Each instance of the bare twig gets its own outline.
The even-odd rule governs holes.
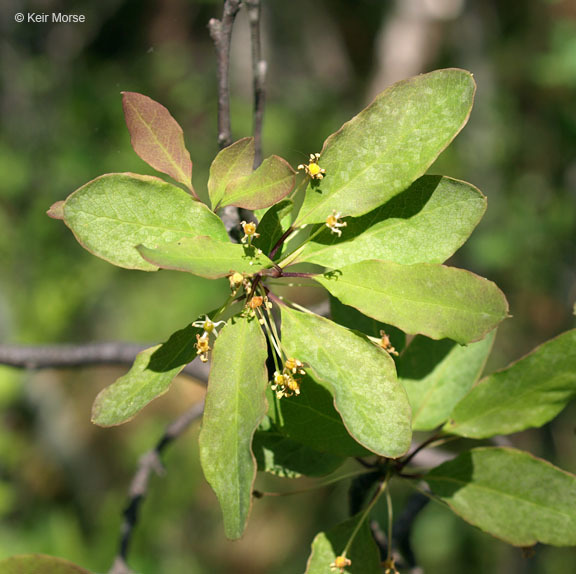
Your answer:
[[[114,365],[131,366],[138,353],[150,346],[130,343],[110,342],[108,343],[95,343],[71,345],[27,345],[0,345],[0,364],[25,369],[67,368],[74,368],[99,365]],[[207,382],[209,366],[199,361],[195,361],[184,367],[182,373],[203,382]]]
[[[251,40],[252,48],[252,64],[253,80],[254,100],[253,131],[255,143],[255,152],[254,167],[255,169],[262,163],[262,130],[265,102],[265,82],[267,66],[266,61],[262,59],[260,27],[261,5],[260,0],[245,0],[245,5],[247,9],[250,23]]]
[[[225,0],[224,5],[222,19],[211,19],[208,25],[211,36],[214,42],[217,54],[218,66],[218,143],[221,150],[232,143],[230,116],[230,97],[229,74],[230,50],[232,32],[235,19],[241,5],[241,0]]]
[[[201,402],[196,404],[168,426],[165,432],[154,448],[143,455],[140,459],[138,468],[131,482],[128,495],[128,503],[123,514],[124,518],[121,528],[121,534],[118,553],[108,574],[128,574],[132,573],[127,563],[127,557],[134,530],[137,524],[141,505],[147,493],[150,478],[153,472],[161,475],[165,473],[161,459],[162,453],[170,444],[187,430],[190,425],[202,415],[205,403]]]

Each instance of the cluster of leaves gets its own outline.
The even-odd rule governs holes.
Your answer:
[[[81,245],[94,254],[120,267],[149,271],[173,269],[213,279],[229,277],[232,295],[221,307],[178,331],[166,342],[141,352],[128,374],[101,392],[94,403],[93,422],[106,427],[126,422],[152,400],[167,391],[174,377],[193,359],[211,357],[211,366],[200,443],[202,469],[220,501],[227,537],[238,538],[246,526],[257,469],[287,477],[331,474],[349,457],[374,456],[386,489],[390,479],[407,479],[412,431],[442,430],[435,437],[487,438],[540,426],[555,417],[576,393],[576,330],[562,334],[504,370],[480,379],[499,323],[508,316],[507,300],[495,284],[468,271],[442,265],[467,239],[486,210],[486,198],[472,185],[443,176],[424,174],[463,127],[471,111],[475,89],[472,75],[461,69],[438,70],[394,85],[326,140],[318,161],[326,175],[321,179],[297,173],[282,159],[273,155],[253,171],[254,141],[248,137],[219,152],[212,165],[208,185],[211,207],[201,202],[192,185],[192,166],[180,127],[164,107],[141,94],[123,93],[124,111],[133,146],[142,159],[177,183],[131,173],[102,175],[51,207],[49,215],[65,222]],[[517,449],[481,446],[469,450],[436,468],[410,475],[426,481],[433,497],[443,501],[466,521],[514,545],[525,547],[540,542],[558,545],[576,545],[576,477]],[[379,573],[379,558],[363,514],[315,538],[307,573],[326,572],[339,554],[351,557],[350,572]],[[296,276],[318,283],[330,294],[331,319],[319,316],[273,293],[276,285]],[[233,243],[216,211],[228,205],[254,211],[257,228],[244,224],[244,243]],[[291,382],[288,392],[280,392],[274,382],[284,372]]]

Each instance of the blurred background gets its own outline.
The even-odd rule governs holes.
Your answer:
[[[494,280],[508,296],[513,317],[501,326],[488,371],[498,368],[573,325],[576,294],[576,3],[572,0],[294,0],[263,0],[263,45],[268,67],[264,154],[280,154],[295,166],[321,147],[324,139],[392,82],[441,67],[463,67],[473,72],[479,88],[469,125],[429,171],[468,180],[488,196],[488,213],[470,240],[450,262]],[[120,340],[155,344],[219,303],[227,288],[173,272],[148,273],[118,269],[82,250],[66,227],[44,215],[50,205],[102,173],[122,171],[152,173],[131,149],[122,114],[120,91],[139,91],[164,104],[183,127],[194,164],[194,186],[204,190],[209,166],[217,151],[215,54],[207,29],[208,19],[222,15],[220,0],[41,0],[0,2],[0,343],[32,344]],[[178,380],[169,394],[154,402],[133,422],[116,429],[100,429],[89,423],[91,402],[98,391],[126,371],[118,368],[23,372],[0,366],[0,560],[12,554],[37,552],[62,556],[96,572],[106,572],[114,557],[127,487],[140,455],[154,445],[165,425],[201,396],[201,387],[186,379]],[[303,572],[313,534],[346,516],[346,484],[291,498],[257,500],[245,538],[235,543],[225,541],[216,500],[199,470],[195,426],[167,453],[167,476],[153,479],[131,554],[131,565],[141,573],[290,574]],[[414,544],[417,557],[426,574],[486,573],[572,573],[576,550],[538,547],[533,559],[467,525],[439,505],[430,504],[415,524]],[[246,14],[240,13],[235,26],[232,59],[232,127],[235,140],[252,133],[249,29]],[[512,443],[576,473],[574,405],[545,428],[512,436]],[[82,24],[15,23],[14,14],[63,12],[86,15]],[[409,493],[399,490],[394,494],[400,505]]]

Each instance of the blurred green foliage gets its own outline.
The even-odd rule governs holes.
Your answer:
[[[477,185],[488,197],[488,213],[466,247],[455,256],[455,263],[497,281],[509,298],[513,317],[500,328],[492,370],[523,354],[537,344],[574,325],[576,210],[576,8],[571,0],[390,2],[374,0],[320,0],[316,2],[264,0],[264,51],[269,64],[264,154],[278,153],[295,165],[320,148],[324,139],[384,87],[377,78],[399,79],[390,72],[403,52],[393,26],[419,31],[422,49],[414,70],[404,64],[405,76],[450,65],[472,70],[479,87],[471,122],[432,171],[461,177]],[[206,289],[206,281],[169,272],[145,273],[118,269],[84,252],[63,226],[46,217],[45,209],[100,173],[117,171],[152,172],[132,151],[122,115],[120,91],[139,91],[163,103],[183,126],[194,163],[194,185],[202,194],[211,160],[217,152],[215,58],[206,23],[221,12],[221,2],[186,0],[31,1],[3,3],[0,13],[2,89],[0,93],[0,342],[51,343],[118,339],[157,343],[217,303],[228,287]],[[173,392],[147,409],[137,421],[119,429],[97,429],[89,423],[90,404],[97,391],[123,372],[116,369],[87,369],[71,372],[21,372],[0,368],[0,559],[15,553],[38,552],[59,555],[101,573],[109,567],[115,553],[125,493],[138,457],[155,443],[166,423],[200,394],[190,382],[178,382]],[[195,429],[183,437],[167,455],[167,477],[153,479],[131,554],[137,572],[288,574],[303,571],[309,544],[315,532],[346,516],[345,486],[283,500],[274,498],[257,501],[246,538],[238,543],[225,542],[215,498],[200,475]],[[574,549],[543,548],[529,561],[518,552],[464,524],[439,506],[430,506],[417,521],[414,540],[417,556],[427,572],[479,572],[525,573],[567,572],[576,559]],[[246,17],[237,20],[232,57],[232,122],[235,139],[251,134],[250,48]],[[541,430],[519,434],[513,443],[575,472],[573,407]],[[85,13],[87,23],[70,25],[14,23],[15,12],[35,11]]]

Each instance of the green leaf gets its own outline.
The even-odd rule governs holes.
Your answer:
[[[125,118],[134,150],[143,160],[155,169],[170,176],[175,180],[183,184],[197,197],[193,190],[191,181],[192,171],[192,164],[189,153],[185,146],[182,128],[164,106],[144,95],[132,92],[122,92],[123,106]]]
[[[397,361],[398,377],[408,394],[413,414],[412,429],[424,431],[433,429],[448,420],[453,407],[470,389],[480,376],[492,348],[495,335],[494,330],[482,340],[463,347],[447,339],[435,341],[419,335],[415,337]]]
[[[208,185],[209,194],[212,205],[216,208],[225,195],[228,185],[248,176],[252,173],[255,153],[254,137],[247,137],[241,139],[220,151],[212,163],[210,170]]]
[[[16,555],[0,561],[0,574],[91,574],[89,571],[63,559],[51,556],[39,554],[30,554],[26,555]]]
[[[269,415],[278,429],[282,434],[319,452],[333,454],[344,457],[368,455],[372,453],[354,440],[350,435],[334,405],[334,396],[321,380],[316,381],[308,372],[301,380],[301,392],[300,396],[285,397],[278,400],[270,390],[270,408]]]
[[[486,207],[486,199],[479,190],[467,183],[441,176],[423,176],[404,191],[382,206],[358,218],[347,218],[340,237],[327,228],[312,241],[307,243],[296,261],[316,263],[328,267],[337,267],[371,259],[380,259],[405,264],[411,264],[424,262],[441,263],[447,259],[465,242],[484,214]]]
[[[502,434],[509,434],[533,427],[539,427],[551,420],[576,396],[576,329],[567,332],[539,346],[529,354],[507,368],[485,378],[458,403],[451,414],[451,420],[444,428],[448,433],[474,438],[484,438]]]
[[[411,413],[406,393],[397,380],[394,363],[388,354],[359,334],[342,327],[331,321],[315,315],[292,310],[284,306],[282,310],[282,341],[288,354],[306,363],[317,378],[328,385],[334,397],[335,406],[348,430],[355,440],[373,452],[391,458],[399,457],[409,448],[411,436],[410,421]],[[307,393],[304,384],[301,393]]]
[[[363,314],[355,308],[345,305],[337,299],[330,295],[330,314],[333,321],[343,326],[360,332],[371,337],[381,338],[382,331],[386,333],[389,337],[392,345],[399,354],[405,346],[406,342],[406,336],[402,331],[390,325],[385,324]]]
[[[325,141],[319,164],[327,171],[324,179],[309,186],[295,225],[324,222],[334,210],[345,216],[358,216],[370,212],[404,190],[426,171],[467,122],[473,102],[475,84],[471,74],[463,70],[447,69],[424,74],[395,84],[380,94],[374,102]]]
[[[290,216],[293,208],[293,202],[289,199],[285,199],[268,209],[262,218],[257,228],[260,237],[254,239],[253,243],[256,247],[261,249],[265,254],[269,253],[286,230],[288,229]],[[278,259],[282,252],[281,248],[274,258]]]
[[[316,451],[299,442],[285,436],[267,417],[255,433],[253,443],[253,451],[258,464],[258,470],[263,471],[279,476],[289,478],[296,478],[303,475],[310,476],[323,476],[331,473],[344,463],[345,458],[337,455]]]
[[[223,514],[226,537],[233,539],[239,538],[243,533],[251,505],[251,494],[256,473],[256,462],[251,450],[252,436],[266,413],[267,403],[265,396],[268,380],[265,363],[267,355],[266,342],[258,320],[238,316],[224,327],[214,345],[213,358],[209,381],[202,427],[199,439],[201,464],[206,478],[218,497]]]
[[[165,343],[146,349],[138,354],[133,365],[127,374],[119,378],[116,382],[102,390],[97,396],[92,409],[92,422],[101,426],[109,426],[118,425],[130,420],[143,408],[153,400],[167,392],[173,380],[188,363],[195,359],[197,355],[195,346],[196,336],[202,334],[202,329],[190,325],[173,334]]]
[[[187,272],[207,278],[217,278],[225,276],[234,271],[241,273],[254,273],[264,268],[272,267],[272,263],[265,255],[259,254],[254,246],[226,243],[205,236],[203,237],[185,238],[173,243],[166,243],[157,248],[150,248],[138,245],[137,250],[145,260],[161,268]]]
[[[143,260],[136,248],[137,244],[153,248],[188,237],[205,235],[222,242],[229,242],[225,228],[221,220],[203,204],[194,200],[183,190],[154,177],[126,173],[122,174],[109,174],[98,177],[77,190],[67,198],[63,207],[64,220],[82,246],[95,255],[120,267],[150,271],[154,271],[159,268]]]
[[[348,542],[354,533],[362,515],[352,518],[327,531],[317,534],[312,544],[312,551],[307,564],[306,574],[334,574],[334,570],[329,567],[336,558],[342,554]],[[363,522],[355,536],[347,555],[352,564],[345,569],[346,574],[381,574],[380,557],[378,549],[370,531],[367,520]]]
[[[473,449],[431,470],[425,477],[434,494],[446,502],[451,509],[465,520],[490,534],[516,546],[527,547],[539,542],[560,546],[576,545],[576,477],[543,460],[516,449],[487,447]]]
[[[217,207],[222,207],[230,205],[252,210],[260,209],[273,205],[289,194],[295,186],[295,172],[285,160],[277,156],[271,156],[264,160],[257,170],[247,177],[230,182],[220,203]]]
[[[507,316],[508,307],[505,297],[495,284],[468,271],[427,263],[410,265],[374,260],[350,265],[314,278],[343,303],[353,306],[363,313],[380,321],[391,324],[410,334],[422,334],[434,339],[450,338],[462,344],[481,339]]]

